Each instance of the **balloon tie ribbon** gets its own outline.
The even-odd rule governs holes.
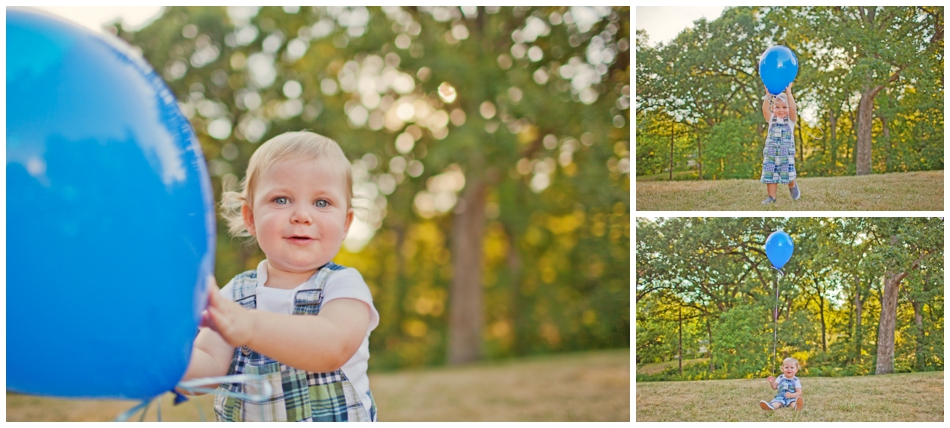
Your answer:
[[[777,322],[778,318],[779,296],[780,290],[778,281],[776,281],[776,299],[775,308],[773,314],[773,323],[774,321],[773,330],[773,364],[777,359]],[[785,276],[785,272],[781,269],[774,266],[770,266],[774,269],[780,273],[782,278]]]
[[[264,381],[265,377],[261,375],[238,374],[234,375],[202,378],[179,382],[172,391],[175,395],[174,404],[177,405],[189,400],[186,396],[180,393],[176,389],[191,393],[201,392],[219,394],[234,398],[255,402],[261,402],[269,399],[273,392],[272,386]],[[161,422],[160,400],[156,400],[157,396],[146,399],[131,409],[119,415],[114,422],[125,422],[141,410],[139,422],[144,421],[145,415],[152,401],[157,401],[157,421]],[[225,383],[238,383],[249,384],[255,381],[260,381],[260,393],[239,393],[217,388],[205,388],[200,386]],[[200,406],[196,403],[201,421],[206,421]]]

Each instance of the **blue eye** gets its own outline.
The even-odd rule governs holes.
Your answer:
[[[273,200],[278,204],[284,204],[289,203],[289,200],[285,197],[278,197]]]
[[[321,208],[325,208],[329,206],[329,202],[323,199],[319,200],[318,200],[314,203],[317,207]]]

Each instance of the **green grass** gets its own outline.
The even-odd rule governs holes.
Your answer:
[[[927,372],[873,376],[820,378],[801,377],[806,408],[799,412],[786,408],[773,411],[762,410],[757,403],[761,400],[769,401],[775,395],[764,379],[750,379],[676,382],[636,382],[636,422],[724,421],[769,422],[853,421],[919,421],[942,422],[944,418],[944,372]]]
[[[630,349],[550,355],[463,366],[410,370],[388,373],[370,373],[370,384],[377,403],[379,421],[631,421]],[[6,413],[8,422],[31,421],[109,421],[138,404],[134,401],[57,399],[7,393]],[[213,419],[213,395],[195,397],[180,406],[173,406],[171,393],[161,397],[162,421],[199,421],[198,404],[207,418]],[[145,421],[156,421],[156,407],[153,402],[146,416]]]
[[[797,181],[802,194],[801,199],[795,201],[791,199],[786,185],[779,185],[776,203],[766,206],[760,203],[766,196],[766,186],[757,180],[679,181],[636,181],[636,211],[687,211],[691,210],[714,211],[943,211],[943,171],[920,172],[878,174],[861,176],[801,178]]]

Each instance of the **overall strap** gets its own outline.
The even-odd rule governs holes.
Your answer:
[[[232,290],[232,299],[247,309],[256,309],[257,270],[249,270],[238,275],[233,279]]]
[[[301,314],[316,315],[319,311],[322,304],[324,289],[329,278],[333,273],[339,270],[345,269],[345,267],[331,262],[319,268],[316,274],[311,277],[306,286],[296,292],[294,298],[294,314]]]

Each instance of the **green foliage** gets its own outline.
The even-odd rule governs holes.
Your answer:
[[[729,377],[743,377],[764,372],[768,372],[771,348],[770,331],[765,315],[770,311],[765,306],[757,305],[746,305],[733,307],[721,315],[713,330],[713,343],[712,350],[719,368]]]
[[[371,337],[373,369],[444,364],[449,334],[450,285],[457,274],[452,251],[454,223],[463,210],[484,211],[485,232],[480,241],[483,302],[482,354],[489,358],[584,349],[628,347],[630,340],[629,280],[630,60],[630,8],[506,7],[169,7],[154,21],[135,32],[116,27],[117,34],[137,47],[168,83],[196,132],[209,165],[214,196],[240,182],[255,146],[282,132],[308,129],[337,140],[353,164],[357,221],[336,262],[359,269],[370,287],[382,321]],[[254,268],[264,256],[258,247],[231,239],[219,221],[216,275],[221,285],[238,272]],[[486,190],[484,206],[464,206],[465,191],[481,183]]]
[[[638,218],[636,250],[637,346],[638,364],[673,360],[678,330],[676,308],[684,307],[684,345],[708,339],[713,369],[697,367],[684,376],[655,376],[648,379],[704,379],[759,376],[776,370],[782,358],[791,356],[800,360],[805,376],[843,376],[875,373],[876,347],[882,308],[881,302],[883,278],[896,272],[908,273],[901,283],[895,332],[895,369],[901,371],[943,370],[943,219],[931,218],[662,218],[654,220]],[[796,248],[780,279],[768,261],[763,246],[768,234],[780,228],[790,234]],[[778,308],[777,361],[772,362],[773,329],[772,312],[776,306],[775,283],[779,286]],[[683,352],[687,358],[700,357]]]
[[[655,151],[654,145],[669,133],[661,128],[639,127],[640,120],[663,111],[671,121],[692,127],[691,132],[702,145],[692,144],[688,153],[680,154],[704,165],[703,178],[757,178],[763,141],[761,103],[764,90],[756,71],[759,57],[768,46],[785,45],[794,50],[799,60],[799,72],[793,87],[800,120],[801,134],[796,129],[796,144],[799,149],[797,169],[801,176],[831,176],[855,173],[860,126],[870,131],[871,167],[875,172],[943,170],[943,7],[730,7],[714,21],[698,20],[669,43],[650,46],[646,32],[637,33],[637,152],[664,154],[669,162],[669,152]],[[857,119],[861,94],[872,96],[873,110],[871,123],[863,124]],[[651,163],[641,170],[638,157],[638,176],[656,173]]]

